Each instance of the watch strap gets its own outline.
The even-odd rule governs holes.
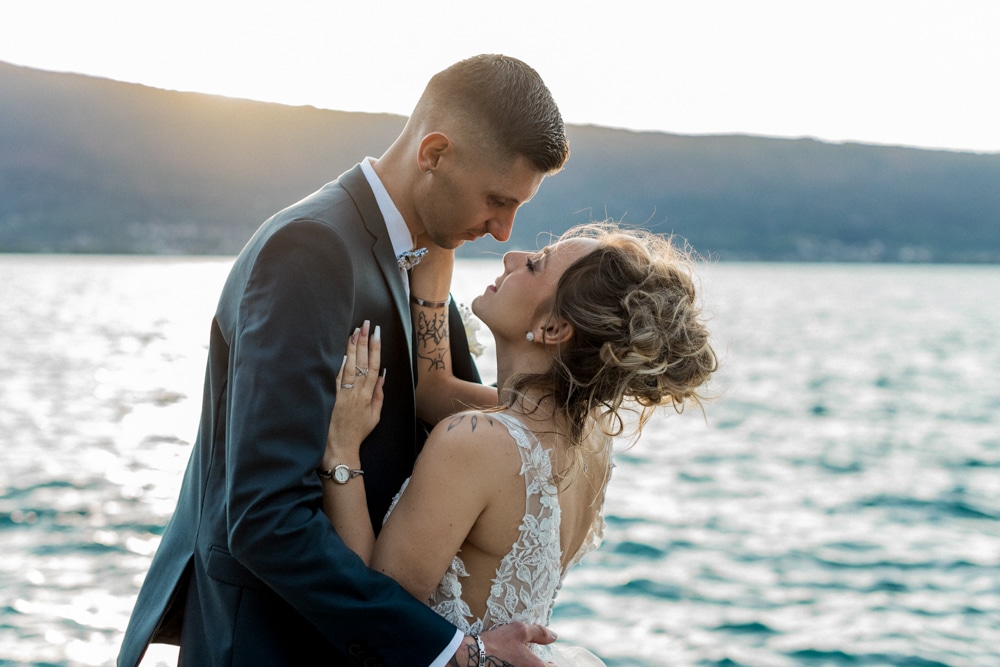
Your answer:
[[[352,469],[342,463],[332,468],[326,470],[319,468],[315,469],[316,474],[325,479],[332,480],[339,483],[343,483],[336,479],[336,471],[340,468],[346,469],[349,475],[347,480],[363,475],[364,471],[360,469]]]

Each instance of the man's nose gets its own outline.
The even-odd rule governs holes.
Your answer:
[[[491,219],[487,226],[488,233],[500,242],[505,242],[510,239],[516,211],[512,211],[508,213],[502,213],[497,215]]]

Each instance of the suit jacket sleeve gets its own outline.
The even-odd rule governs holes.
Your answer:
[[[376,647],[387,664],[429,664],[455,635],[455,628],[413,598],[388,577],[367,569],[359,558],[344,545],[321,510],[321,487],[314,470],[322,454],[335,393],[335,377],[342,360],[347,336],[355,324],[351,320],[355,293],[351,261],[372,261],[368,250],[350,249],[331,227],[311,221],[291,224],[267,241],[252,269],[243,297],[231,349],[227,450],[228,537],[231,554],[299,612],[345,654],[357,642]]]

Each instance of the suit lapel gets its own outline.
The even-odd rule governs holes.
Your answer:
[[[340,176],[339,181],[355,202],[361,214],[364,225],[373,239],[371,251],[372,257],[388,285],[402,325],[409,357],[413,358],[413,335],[409,304],[403,280],[385,223],[374,196],[359,165]]]

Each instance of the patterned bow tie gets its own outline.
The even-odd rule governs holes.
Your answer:
[[[424,255],[428,252],[426,248],[419,248],[414,250],[401,253],[398,257],[398,265],[401,270],[408,271],[419,264]]]

